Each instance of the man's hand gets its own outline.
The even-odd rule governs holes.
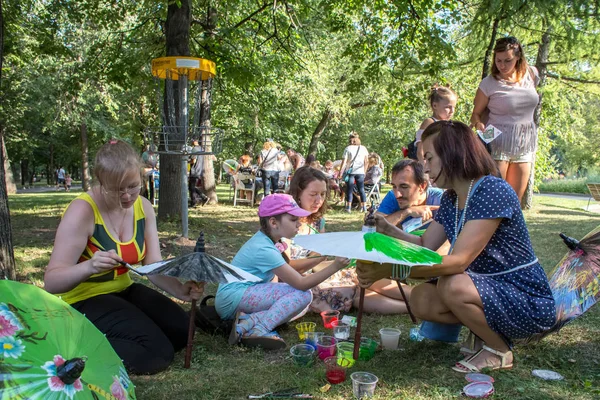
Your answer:
[[[433,218],[433,211],[439,209],[439,206],[429,205],[424,205],[420,206],[412,206],[407,209],[408,215],[415,218],[421,217],[424,222]]]
[[[174,296],[181,300],[188,302],[192,300],[198,300],[201,298],[204,291],[205,282],[199,282],[187,281],[181,285],[180,289],[177,293],[173,293]]]
[[[368,263],[363,261],[357,260],[356,267],[357,276],[359,281],[359,285],[364,288],[368,288],[375,282],[382,279],[389,278],[392,273],[392,268],[391,264]]]

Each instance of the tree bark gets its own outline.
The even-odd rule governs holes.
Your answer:
[[[202,158],[204,163],[203,170],[203,189],[205,193],[209,198],[209,204],[214,204],[218,203],[218,199],[216,191],[216,186],[213,160],[213,156],[206,156]],[[202,82],[201,104],[200,121],[200,127],[206,128],[205,132],[211,134],[211,130],[210,109],[211,100],[212,78],[207,81]],[[208,140],[204,140],[204,149],[207,153],[212,151],[212,141],[213,135],[209,135]]]
[[[0,221],[0,279],[9,279],[16,280],[14,254],[12,240],[12,229],[11,225],[6,182],[5,157],[4,140],[4,130],[0,128]],[[3,61],[4,27],[2,0],[0,0],[0,82]]]
[[[489,74],[490,70],[490,60],[493,53],[493,49],[495,45],[500,18],[495,18],[492,25],[492,30],[490,40],[484,56],[482,72],[482,80]]]
[[[316,157],[318,148],[318,143],[321,136],[325,130],[327,126],[333,115],[333,112],[328,108],[324,113],[313,134],[310,142],[307,156],[312,155]]]
[[[7,194],[16,194],[16,186],[13,175],[5,145],[3,132],[3,128],[0,126],[0,139],[2,142],[0,146],[2,146],[3,152],[3,159],[5,178],[5,183],[7,190]]]
[[[85,193],[91,188],[91,177],[89,167],[89,157],[88,136],[87,123],[82,123],[80,127],[81,143],[81,148],[82,184],[82,188]]]
[[[182,208],[182,174],[186,173],[181,166],[181,155],[163,153],[160,156],[160,185],[158,215],[158,220],[167,220],[177,218],[181,218]],[[169,2],[166,25],[166,52],[167,56],[190,56],[190,51],[189,44],[191,17],[191,4],[190,0],[180,0],[179,2]],[[177,87],[175,87],[173,92],[177,92]],[[167,121],[162,122],[167,126]],[[179,115],[176,109],[175,115]],[[177,103],[175,107],[180,107]]]
[[[549,49],[552,31],[552,27],[548,27],[543,33],[541,42],[538,48],[538,53],[536,59],[536,65],[540,78],[538,89],[542,89],[546,83],[548,74],[547,65],[549,54]],[[530,177],[527,188],[522,199],[521,204],[521,209],[530,209],[533,204],[533,192],[535,180],[535,156],[531,169]],[[541,115],[543,96],[543,91],[539,91],[539,102],[534,112],[534,122],[539,130]]]

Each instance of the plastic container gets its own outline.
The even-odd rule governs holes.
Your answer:
[[[372,339],[366,337],[362,337],[360,342],[359,355],[359,360],[364,361],[368,361],[374,357],[376,350],[378,346],[378,342]]]
[[[381,344],[384,349],[393,350],[397,350],[399,342],[400,334],[400,330],[395,328],[383,328],[379,331],[381,338]]]
[[[354,397],[358,399],[373,397],[378,380],[378,379],[374,374],[367,372],[353,372],[351,376]]]
[[[328,357],[336,355],[337,347],[337,341],[334,337],[330,336],[321,336],[317,341],[317,350],[318,356],[322,361]]]
[[[350,335],[350,326],[343,323],[339,320],[338,320],[331,323],[333,331],[333,336],[339,341],[348,340]]]
[[[465,375],[465,379],[469,382],[485,382],[494,383],[494,378],[488,375],[480,373],[469,373]]]
[[[316,350],[317,348],[317,339],[325,335],[324,332],[306,332],[305,335],[305,343],[311,346]]]
[[[314,332],[316,327],[316,323],[312,322],[302,322],[295,325],[298,333],[298,336],[300,340],[305,340],[305,334],[308,332]]]
[[[295,364],[301,366],[312,366],[314,362],[315,350],[312,346],[305,344],[297,344],[290,349],[290,353]]]
[[[494,388],[492,382],[474,382],[467,385],[463,388],[463,393],[466,397],[475,398],[486,398],[490,396],[494,393]]]
[[[327,357],[324,361],[326,368],[326,378],[329,383],[334,384],[338,384],[344,382],[346,379],[346,370],[350,365],[349,360],[343,358],[341,359],[335,356]]]
[[[340,363],[348,363],[347,368],[351,367],[355,364],[355,360],[353,357],[354,344],[350,342],[342,342],[337,344],[337,358]]]
[[[332,311],[325,311],[321,312],[321,314],[324,326],[327,329],[332,329],[332,325],[330,324],[334,321],[337,321],[339,318],[340,312],[335,310],[330,310]]]
[[[461,330],[463,326],[462,324],[442,324],[434,322],[428,321],[423,321],[419,329],[419,334],[424,338],[432,340],[445,342],[450,343],[454,343],[458,342]]]
[[[564,378],[562,375],[554,371],[549,370],[545,370],[537,369],[532,371],[532,375],[539,378],[546,380],[563,380]]]

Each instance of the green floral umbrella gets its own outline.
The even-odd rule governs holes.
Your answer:
[[[120,400],[135,399],[134,387],[120,359],[102,333],[83,315],[60,299],[35,286],[6,280],[0,280],[0,400],[17,399],[29,399],[52,400],[67,399]]]

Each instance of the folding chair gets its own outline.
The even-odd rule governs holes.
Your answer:
[[[238,202],[241,203],[248,203],[253,207],[255,199],[255,194],[256,178],[254,174],[240,173],[242,172],[232,175],[233,180],[234,190],[233,205],[236,206]],[[244,182],[248,180],[252,181],[251,182],[251,186],[248,188]],[[247,192],[251,192],[250,199],[246,197]]]
[[[589,206],[592,198],[595,200],[600,202],[600,183],[588,183],[587,186],[590,193],[590,196],[586,210],[590,211],[589,210]]]
[[[381,177],[379,177],[374,183],[370,190],[366,193],[366,199],[368,204],[372,200],[374,204],[379,205],[381,201],[380,186],[380,181]]]

